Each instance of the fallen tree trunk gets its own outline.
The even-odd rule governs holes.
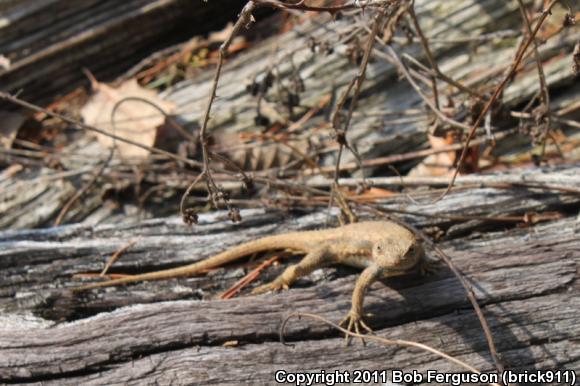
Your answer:
[[[90,172],[103,150],[86,136],[66,150],[81,157],[61,158],[66,171],[46,173],[47,169],[27,170],[17,165],[0,175],[0,227],[13,229],[0,232],[0,381],[15,384],[170,384],[174,383],[217,384],[274,384],[276,371],[354,370],[465,371],[432,353],[372,343],[345,348],[337,330],[309,319],[291,320],[284,337],[295,345],[292,349],[279,343],[280,324],[293,312],[313,312],[336,323],[348,311],[357,271],[342,267],[323,268],[301,280],[288,292],[252,297],[246,288],[238,298],[220,301],[218,297],[258,264],[251,258],[200,276],[73,293],[69,290],[81,282],[74,274],[101,271],[109,257],[128,246],[110,271],[119,274],[133,274],[175,267],[198,261],[237,244],[274,233],[335,226],[326,209],[316,209],[315,196],[308,211],[242,210],[243,223],[230,224],[224,211],[200,216],[200,224],[190,229],[176,217],[139,221],[139,211],[111,216],[98,189],[69,212],[68,220],[85,223],[34,230],[15,229],[47,225],[75,190],[76,179]],[[489,324],[506,369],[543,369],[576,371],[580,363],[580,350],[575,342],[579,332],[578,263],[580,259],[578,215],[578,164],[460,177],[454,190],[436,204],[428,204],[438,193],[419,190],[395,193],[373,201],[380,209],[426,231],[468,277]],[[227,63],[213,114],[212,131],[256,131],[256,99],[247,92],[243,79],[263,76],[272,62],[283,83],[298,73],[306,85],[300,108],[311,109],[327,97],[340,94],[359,68],[348,60],[342,43],[333,54],[313,56],[307,41],[334,38],[352,30],[353,21],[312,18],[278,38],[278,50],[271,39]],[[364,309],[374,314],[368,321],[380,336],[426,343],[486,372],[494,371],[486,340],[462,286],[447,268],[428,278],[406,277],[372,285]],[[465,38],[493,32],[518,15],[516,3],[490,0],[443,3],[417,1],[420,18],[444,72],[464,82],[482,82],[487,71],[502,71],[513,56],[513,47],[497,47],[457,56]],[[389,124],[390,110],[418,110],[423,101],[405,84],[394,82],[398,72],[380,57],[370,65],[349,136],[365,158],[419,148],[425,143],[426,119]],[[551,90],[556,90],[551,107],[575,115],[574,98],[580,89],[569,81],[570,56],[558,54],[574,45],[574,33],[568,32],[540,47]],[[165,91],[165,97],[179,104],[179,119],[193,130],[199,125],[213,76],[210,72]],[[507,109],[529,100],[538,92],[535,69],[528,62],[503,97]],[[163,181],[169,189],[184,189],[196,174],[195,169],[162,174],[154,168],[138,178],[153,182]],[[445,186],[441,178],[371,178],[376,186]],[[312,140],[327,140],[328,128],[320,125],[329,119],[320,113],[297,131]],[[117,183],[131,166],[113,164],[103,173]],[[275,278],[289,262],[268,268],[252,287]],[[303,185],[326,188],[331,180],[306,178]],[[328,151],[319,157],[322,166],[335,164]],[[504,126],[513,131],[519,124],[515,120],[492,122]],[[362,219],[379,217],[362,206],[358,206]],[[178,205],[163,200],[164,211],[175,212]],[[275,95],[267,95],[272,107],[281,111]],[[217,175],[218,183],[232,183],[232,177]],[[349,178],[340,182],[354,186],[361,180]],[[503,154],[515,152],[510,142]]]
[[[171,383],[171,379],[199,383],[273,383],[275,370],[387,369],[457,371],[463,370],[423,351],[398,349],[375,344],[345,348],[334,329],[308,319],[290,322],[285,337],[296,345],[292,349],[277,342],[280,323],[291,312],[312,312],[336,322],[347,312],[355,278],[351,269],[326,268],[298,282],[290,292],[255,297],[247,296],[225,301],[214,297],[244,275],[244,269],[217,269],[208,276],[144,283],[72,296],[65,288],[78,284],[70,278],[75,273],[101,270],[104,259],[131,240],[137,240],[112,268],[116,272],[135,273],[181,265],[200,259],[238,243],[276,232],[320,227],[328,214],[324,211],[290,218],[279,212],[253,211],[243,212],[244,222],[238,226],[225,221],[225,214],[202,216],[199,226],[189,229],[177,219],[150,220],[139,225],[68,226],[43,230],[0,232],[0,263],[4,274],[0,279],[1,317],[5,327],[0,333],[0,377],[11,382],[80,383]],[[577,217],[579,195],[559,193],[560,203],[551,200],[556,194],[527,188],[500,189],[482,188],[454,192],[435,205],[422,206],[431,217],[405,215],[408,220],[427,229],[450,232],[441,246],[471,281],[478,300],[482,304],[503,360],[508,368],[575,369],[580,363],[580,353],[572,339],[580,333],[577,278],[579,257]],[[394,339],[406,339],[428,344],[485,371],[494,371],[482,331],[460,284],[446,268],[429,279],[409,277],[374,285],[368,296],[365,310],[374,314],[370,322],[378,334]],[[510,216],[526,210],[512,204],[520,203],[529,210],[558,211],[560,219],[536,226],[513,228],[525,221],[498,222],[494,215]],[[449,231],[459,222],[439,215],[479,215],[479,225],[471,227],[468,238]],[[260,282],[269,280],[284,267],[270,269]],[[56,326],[44,318],[62,320]],[[400,204],[393,203],[384,208],[401,208]],[[573,167],[563,173],[575,174]]]
[[[62,95],[87,82],[81,69],[86,68],[102,80],[113,79],[147,55],[169,45],[186,40],[192,36],[220,29],[229,21],[234,20],[245,0],[213,0],[209,2],[198,0],[172,0],[82,1],[72,3],[66,0],[39,1],[35,0],[19,0],[2,7],[3,20],[0,29],[0,53],[10,60],[10,66],[7,70],[0,69],[0,89],[6,92],[19,92],[24,99],[41,103],[53,100],[56,95]]]
[[[332,21],[324,15],[309,18],[284,34],[270,38],[233,58],[227,59],[210,122],[211,134],[234,134],[221,148],[246,149],[241,158],[249,158],[256,164],[268,165],[275,152],[246,150],[275,144],[267,140],[241,144],[236,133],[249,133],[259,137],[264,128],[256,125],[258,98],[247,91],[247,80],[262,79],[274,62],[279,84],[287,88],[294,80],[301,79],[304,84],[299,110],[313,109],[325,101],[320,114],[314,116],[288,133],[290,138],[298,137],[297,147],[323,168],[333,171],[336,160],[336,143],[328,126],[333,100],[337,99],[359,69],[347,56],[348,44],[338,41],[354,29],[352,18]],[[476,89],[487,88],[486,81],[505,70],[513,59],[515,39],[521,22],[516,3],[496,0],[443,3],[417,1],[417,13],[440,67],[447,75]],[[397,81],[397,69],[378,54],[370,64],[366,80],[347,137],[365,161],[426,148],[430,115],[422,107],[423,101],[408,83]],[[133,165],[107,167],[95,186],[65,214],[64,223],[84,222],[91,224],[121,221],[136,221],[142,217],[165,216],[176,211],[179,197],[199,172],[181,168],[175,173],[141,170],[142,175],[133,177]],[[0,176],[0,229],[42,227],[53,224],[64,204],[93,176],[89,173],[101,159],[104,150],[90,138],[83,138],[66,147],[62,153],[83,154],[82,163],[63,154],[59,159],[66,169],[65,173],[55,173],[43,164],[32,170],[27,168],[9,177]],[[571,52],[577,38],[571,27],[539,48],[550,90],[552,111],[567,112],[559,118],[574,121],[578,116],[579,83],[573,81]],[[199,127],[212,83],[213,67],[194,78],[184,81],[163,92],[164,97],[178,105],[177,119],[195,134]],[[516,133],[524,121],[509,117],[492,121],[493,134],[505,134],[494,149],[494,157],[515,157],[530,152],[530,136]],[[160,195],[151,195],[158,202],[137,210],[130,204],[126,211],[116,201],[103,199],[103,184],[116,185],[120,180],[127,185],[143,183]],[[505,108],[515,108],[538,93],[537,72],[530,57],[504,95]],[[357,172],[354,157],[350,152],[344,152],[342,162],[356,176],[393,174],[386,164],[375,164]],[[287,111],[275,86],[266,97],[271,108],[282,116]],[[409,46],[398,36],[394,44],[401,51],[423,58],[418,44]],[[335,47],[333,54],[313,53],[308,44],[313,40]],[[565,131],[573,146],[565,156],[575,158],[578,129]],[[395,163],[398,169],[403,174],[420,161],[421,157]],[[231,185],[232,176],[217,176],[218,182],[226,186]],[[304,170],[292,170],[282,176],[301,177]],[[268,176],[277,173],[277,167],[256,171]],[[557,155],[561,148],[549,143],[546,150]],[[311,167],[304,176],[309,179],[320,170]],[[553,122],[553,131],[569,127]],[[464,45],[478,43],[477,49],[467,50]],[[519,27],[504,31],[506,25]],[[487,142],[482,135],[479,142],[483,145]],[[407,110],[414,111],[411,116],[403,114]],[[562,16],[557,13],[554,23]],[[238,161],[235,154],[228,154]]]

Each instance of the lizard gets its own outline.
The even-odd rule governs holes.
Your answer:
[[[333,264],[341,264],[363,269],[356,282],[352,297],[350,310],[340,323],[349,330],[360,334],[362,327],[369,333],[373,330],[365,323],[363,315],[363,306],[365,294],[370,285],[376,280],[409,274],[417,270],[427,270],[424,248],[412,232],[399,224],[389,221],[369,221],[350,224],[336,228],[294,232],[269,236],[241,244],[235,247],[201,261],[180,267],[135,275],[101,282],[92,283],[73,288],[73,292],[97,288],[144,281],[166,279],[193,275],[237,260],[245,256],[272,250],[293,250],[305,253],[301,261],[288,267],[272,282],[255,288],[251,293],[256,294],[287,289],[299,278],[309,274],[318,268]]]

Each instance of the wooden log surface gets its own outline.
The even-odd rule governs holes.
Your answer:
[[[83,384],[108,384],[235,383],[274,384],[274,370],[388,369],[462,371],[454,365],[422,351],[388,347],[373,343],[345,348],[342,340],[333,329],[312,320],[291,321],[285,337],[296,345],[292,349],[277,342],[281,320],[293,311],[313,312],[336,322],[347,312],[355,278],[354,270],[339,268],[320,269],[285,293],[217,300],[216,295],[242,277],[245,269],[256,263],[212,271],[208,276],[136,284],[131,286],[98,290],[74,297],[65,289],[79,283],[70,277],[75,273],[101,270],[104,259],[132,239],[138,240],[113,267],[115,272],[134,273],[182,265],[200,259],[238,243],[269,234],[291,230],[321,228],[327,219],[327,211],[290,216],[277,212],[254,210],[243,212],[244,222],[235,226],[225,220],[227,214],[202,215],[200,225],[189,229],[176,218],[158,219],[132,225],[70,226],[40,230],[5,231],[0,234],[0,275],[1,322],[5,327],[0,330],[0,378],[14,383]],[[405,199],[385,206],[438,214],[499,214],[507,216],[524,213],[515,203],[543,212],[557,211],[560,219],[533,226],[513,227],[519,223],[485,222],[470,229],[469,235],[451,232],[441,246],[469,279],[491,327],[503,360],[509,368],[579,369],[580,351],[574,340],[578,335],[578,264],[580,260],[577,194],[564,194],[519,188],[505,189],[482,188],[456,191],[438,203],[414,208]],[[412,340],[431,345],[485,371],[493,371],[483,333],[460,284],[446,268],[429,278],[403,278],[373,285],[364,308],[375,315],[369,320],[377,333],[385,337]],[[436,227],[443,231],[450,231],[454,221],[411,216],[407,219],[425,229]],[[541,174],[576,174],[579,166],[536,171]],[[269,270],[259,281],[266,281],[281,270],[283,266]],[[222,346],[235,340],[234,348]],[[55,325],[50,319],[62,319]]]
[[[218,296],[258,264],[250,259],[194,277],[102,289],[74,295],[68,289],[81,282],[72,275],[100,271],[111,255],[130,242],[135,242],[114,265],[111,272],[132,274],[174,267],[197,261],[242,242],[275,233],[337,225],[325,210],[298,211],[244,210],[242,224],[231,224],[223,212],[201,215],[199,225],[189,229],[176,217],[140,220],[142,213],[129,205],[121,209],[108,206],[97,190],[69,212],[67,220],[84,223],[44,229],[21,229],[48,225],[86,177],[103,151],[92,139],[85,137],[64,149],[84,159],[63,159],[66,171],[56,172],[43,168],[4,171],[0,176],[0,229],[0,251],[0,383],[23,384],[274,384],[274,371],[378,369],[462,371],[459,367],[423,351],[376,344],[345,346],[336,330],[309,319],[291,320],[285,336],[295,347],[281,345],[278,335],[281,321],[293,311],[316,313],[336,323],[347,313],[357,271],[342,267],[319,269],[284,293],[250,297],[247,288],[238,299],[218,300]],[[504,364],[509,368],[567,369],[578,372],[580,362],[578,308],[579,216],[578,174],[580,165],[575,164],[461,178],[451,194],[435,204],[425,204],[435,193],[410,191],[417,203],[400,194],[381,201],[381,207],[428,232],[468,277],[490,325]],[[88,1],[53,27],[55,43],[43,52],[44,39],[30,40],[31,54],[42,58],[28,64],[24,51],[16,54],[12,73],[0,73],[1,87],[22,87],[40,98],[80,79],[79,62],[104,47],[120,53],[116,59],[101,55],[94,63],[105,75],[111,63],[128,63],[133,53],[119,50],[130,42],[135,50],[152,42],[160,31],[139,32],[150,15],[161,25],[182,16],[162,10],[198,7],[202,2],[140,0],[121,3]],[[339,95],[359,68],[347,59],[347,44],[339,44],[332,55],[313,55],[307,44],[310,38],[331,40],[350,31],[352,18],[332,22],[323,16],[309,19],[284,34],[261,43],[226,63],[213,115],[211,131],[255,131],[256,100],[245,91],[245,79],[262,76],[273,61],[284,83],[293,77],[296,67],[305,85],[300,108],[310,109],[328,95]],[[462,287],[447,268],[428,278],[410,277],[373,284],[364,308],[375,315],[369,320],[378,335],[428,344],[485,371],[494,371],[481,328]],[[417,13],[443,71],[462,82],[475,82],[489,70],[501,70],[513,59],[513,44],[484,44],[468,53],[461,39],[521,25],[515,2],[469,0],[460,2],[417,1]],[[397,71],[379,56],[371,63],[349,135],[365,159],[420,148],[425,144],[426,120],[393,124],[380,112],[422,107],[422,101],[405,82],[395,82]],[[571,73],[571,51],[578,33],[571,29],[540,47],[555,110],[573,104],[580,90]],[[193,131],[199,126],[213,74],[212,70],[168,89],[163,96],[179,105],[178,119]],[[117,26],[123,41],[97,34],[70,47],[59,45],[60,39],[88,26],[77,19],[90,10],[107,20],[113,11],[138,30]],[[537,74],[530,59],[502,98],[508,108],[527,102],[538,90]],[[19,22],[31,29],[40,14],[12,11],[17,22],[2,26],[6,42],[13,38]],[[328,132],[315,128],[328,117],[321,113],[303,127],[306,136],[328,142]],[[170,186],[184,188],[192,175],[160,176],[152,172],[143,177],[151,181],[161,178]],[[25,2],[29,10],[65,9],[63,1]],[[49,48],[72,61],[60,77],[53,78],[57,67]],[[286,265],[286,261],[263,272],[256,284],[273,279]],[[512,129],[520,123],[510,119],[491,122],[494,130]],[[386,176],[373,179],[377,186],[405,186]],[[406,47],[398,40],[399,49],[421,57],[418,46]],[[175,213],[177,205],[167,200],[161,213]],[[334,165],[333,154],[320,157],[321,165]],[[309,186],[327,186],[328,180],[308,179]],[[266,99],[282,112],[273,92]],[[516,151],[510,143],[502,151],[504,155]],[[221,9],[218,1],[204,3]],[[529,181],[545,186],[522,186]]]
[[[63,95],[88,81],[81,70],[86,67],[102,80],[114,79],[145,56],[163,47],[183,41],[197,34],[202,34],[223,28],[228,21],[234,20],[245,1],[239,0],[214,0],[207,2],[200,0],[140,0],[112,1],[86,0],[71,2],[67,0],[18,0],[0,6],[3,17],[0,26],[0,53],[12,62],[8,69],[0,69],[0,88],[6,92],[19,92],[24,99],[41,103],[53,100],[56,95]]]
[[[306,88],[300,95],[302,110],[311,109],[327,97],[337,98],[358,70],[356,63],[350,62],[347,55],[348,45],[338,39],[353,29],[353,18],[331,21],[324,14],[307,19],[290,31],[265,40],[237,56],[227,60],[218,90],[219,96],[212,111],[211,134],[223,132],[261,133],[262,128],[255,125],[257,99],[246,91],[247,81],[256,77],[260,79],[274,62],[281,84],[289,86],[296,69]],[[443,72],[461,82],[484,85],[489,72],[505,69],[512,59],[521,21],[515,2],[466,0],[458,2],[417,1],[417,12],[426,35],[432,40],[432,50]],[[376,55],[370,65],[359,103],[347,136],[364,160],[421,149],[426,147],[429,115],[425,112],[398,123],[387,114],[408,109],[423,111],[422,100],[406,82],[397,81],[397,72],[393,65]],[[89,180],[104,151],[90,136],[67,145],[62,153],[82,155],[79,160],[61,155],[60,160],[66,169],[65,173],[55,172],[42,164],[26,168],[9,176],[0,175],[0,229],[44,227],[53,223],[65,203]],[[110,175],[120,167],[112,165],[89,193],[68,211],[64,223],[84,222],[88,224],[129,221],[174,213],[180,202],[171,199],[179,196],[196,176],[191,170],[159,175],[156,171],[143,170],[142,182],[159,186],[159,197],[154,195],[157,205],[138,208],[133,202],[123,206],[114,201],[103,199],[103,184],[116,185],[121,178],[125,184],[138,183],[130,178],[135,169],[129,164],[118,178]],[[551,106],[554,111],[573,105],[580,94],[580,84],[573,80],[570,54],[577,39],[577,29],[571,28],[539,47],[551,93]],[[178,104],[177,119],[195,133],[206,105],[213,75],[211,68],[195,78],[183,81],[162,93],[163,97]],[[319,115],[308,121],[295,135],[312,143],[305,151],[322,166],[333,168],[336,160],[336,148],[331,129],[321,129],[327,122],[332,107],[329,103]],[[513,108],[528,100],[538,92],[537,74],[533,61],[527,58],[524,68],[504,94],[505,107]],[[500,141],[494,151],[494,156],[505,156],[530,151],[530,136],[512,134]],[[495,134],[505,130],[517,131],[522,122],[514,119],[500,119],[492,122]],[[308,43],[312,38],[335,46],[335,52],[329,55],[313,54]],[[508,33],[508,38],[483,40],[470,50],[464,39],[483,37],[498,31]],[[408,52],[420,59],[422,55],[418,44],[407,46],[399,39],[394,44],[399,52]],[[265,97],[282,115],[286,109],[274,89]],[[354,176],[393,173],[388,168],[378,166],[366,168]],[[228,142],[227,148],[263,147],[268,141],[246,144]],[[579,132],[553,122],[553,130],[566,130],[567,137],[576,138]],[[420,160],[416,159],[395,165],[403,174]],[[344,152],[343,163],[354,163],[353,154]],[[573,120],[578,118],[577,107],[563,117]],[[554,12],[554,23],[562,17],[562,13]],[[51,74],[38,75],[44,79],[55,77]]]
[[[277,75],[284,82],[290,82],[296,72],[304,82],[304,92],[300,94],[301,104],[307,108],[315,107],[328,93],[338,97],[358,71],[358,66],[350,61],[346,52],[349,46],[339,43],[340,37],[349,33],[353,28],[353,20],[348,17],[334,22],[322,16],[308,21],[284,34],[269,39],[225,65],[218,90],[219,96],[214,103],[211,128],[243,131],[255,129],[256,99],[246,91],[247,81],[256,77],[261,80],[274,61]],[[508,67],[513,57],[513,46],[503,47],[490,42],[470,51],[465,51],[465,43],[461,38],[472,38],[494,32],[506,26],[518,25],[520,21],[516,4],[497,0],[475,1],[468,0],[459,2],[416,1],[416,6],[419,19],[427,37],[433,39],[433,52],[443,72],[455,79],[468,85],[481,84],[491,70],[497,71]],[[379,111],[399,111],[420,106],[422,102],[416,92],[405,82],[397,82],[397,69],[377,55],[369,65],[357,113],[349,132],[349,138],[356,142],[363,153],[373,154],[368,147],[377,139],[381,139],[380,143],[390,140],[389,151],[396,150],[399,144],[393,137],[405,137],[424,127],[426,122],[381,125],[384,116],[368,114]],[[163,93],[168,99],[178,104],[181,120],[196,125],[201,121],[212,84],[213,73],[209,72],[201,76],[181,82]],[[554,58],[552,62],[546,64],[547,80],[552,87],[564,86],[564,90],[574,86],[573,75],[570,71],[572,60],[571,56],[554,57],[564,51],[571,50],[578,36],[577,31],[569,30],[560,37],[539,48],[543,59]],[[538,91],[537,72],[525,71],[505,92],[504,103],[513,106],[529,98]],[[335,51],[330,55],[313,54],[307,41],[312,40],[332,43]],[[407,52],[422,58],[420,47],[397,43],[396,47],[402,52]],[[269,101],[280,102],[275,89],[267,94]],[[375,51],[385,51],[378,46]],[[445,42],[437,41],[440,36]]]

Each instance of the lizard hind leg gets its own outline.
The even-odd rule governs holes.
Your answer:
[[[252,294],[260,294],[272,291],[286,290],[299,278],[307,275],[331,261],[331,256],[326,248],[320,248],[308,253],[298,264],[292,265],[286,268],[283,273],[270,283],[256,287],[252,292]]]

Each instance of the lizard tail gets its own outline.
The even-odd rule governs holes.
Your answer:
[[[160,280],[165,279],[194,275],[209,269],[215,268],[234,261],[251,254],[272,250],[288,249],[301,250],[308,253],[308,249],[305,245],[301,245],[301,240],[303,240],[303,234],[297,233],[290,233],[266,237],[239,245],[233,248],[198,262],[180,267],[153,272],[135,275],[122,278],[88,284],[72,288],[72,291],[82,291],[95,288],[106,287],[144,281]]]
[[[176,277],[187,276],[183,272],[186,268],[192,275],[197,272],[205,269],[196,267],[205,261],[203,261],[185,266],[153,272],[127,276],[127,277],[92,283],[72,288],[72,291],[82,291],[96,288],[113,286],[137,282],[167,279]]]

